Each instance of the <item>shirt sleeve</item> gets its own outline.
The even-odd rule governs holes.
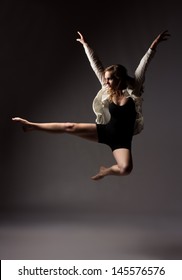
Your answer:
[[[139,96],[141,95],[140,90],[141,92],[141,88],[145,80],[145,74],[149,64],[155,53],[155,51],[149,48],[143,57],[140,61],[140,62],[138,66],[135,71],[134,78],[135,76],[135,87],[133,93],[135,96]]]
[[[104,86],[105,81],[104,76],[104,68],[100,60],[96,54],[89,46],[86,42],[85,44],[83,44],[84,49],[91,66],[96,75],[98,79],[102,86],[103,84]]]

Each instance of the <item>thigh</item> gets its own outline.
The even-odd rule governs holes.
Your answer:
[[[134,168],[133,167],[133,164],[132,155],[130,150],[125,148],[118,148],[120,149],[116,149],[113,151],[113,155],[119,167],[126,167],[130,169]]]
[[[97,128],[95,123],[68,123],[68,126],[67,133],[76,135],[77,136],[93,141],[98,142]]]

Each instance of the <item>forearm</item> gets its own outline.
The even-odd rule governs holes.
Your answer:
[[[86,43],[84,43],[83,46],[88,59],[90,63],[91,68],[92,68],[100,82],[102,85],[104,82],[104,78],[103,71],[104,73],[104,68],[100,60],[94,50]]]
[[[151,60],[155,54],[155,51],[150,48],[148,50],[140,61],[140,62],[136,70],[135,71],[135,91],[136,96],[138,94],[137,91],[139,91],[143,84],[145,79],[145,74],[149,64]]]
[[[154,51],[156,51],[157,46],[157,42],[156,41],[152,42],[152,44],[150,45],[150,49]]]

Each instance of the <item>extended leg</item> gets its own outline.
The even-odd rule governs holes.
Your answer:
[[[67,122],[63,123],[55,122],[57,123],[40,123],[30,122],[27,120],[18,117],[11,119],[15,122],[22,124],[24,132],[25,131],[30,131],[37,130],[52,133],[65,133],[74,135],[90,140],[94,141],[98,141],[97,134],[96,124],[92,123],[71,123]]]

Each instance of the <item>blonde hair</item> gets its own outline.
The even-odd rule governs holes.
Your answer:
[[[112,77],[114,77],[117,81],[118,79],[118,85],[119,87],[121,80],[122,82],[123,89],[124,89],[128,88],[127,87],[131,89],[134,89],[135,85],[135,80],[134,78],[129,76],[126,68],[122,65],[118,64],[113,64],[115,65],[107,66],[109,67],[105,68],[104,73],[108,71],[109,72],[111,72]],[[110,93],[109,100],[112,101],[114,96],[118,95],[118,90],[108,89],[109,95]],[[141,89],[141,95],[143,91],[143,86]]]

